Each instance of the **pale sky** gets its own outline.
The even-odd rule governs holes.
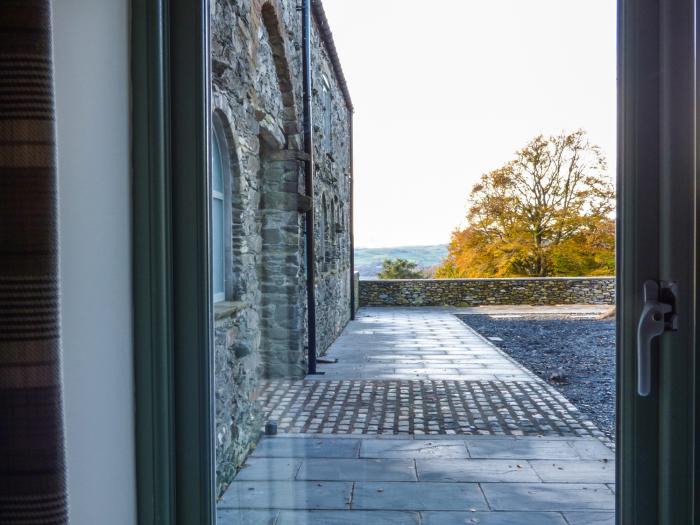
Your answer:
[[[382,247],[447,243],[454,228],[463,224],[469,191],[480,175],[503,165],[516,151],[539,133],[551,134],[583,128],[605,152],[612,172],[615,163],[616,105],[616,0],[323,0],[355,107],[355,238],[357,247]]]

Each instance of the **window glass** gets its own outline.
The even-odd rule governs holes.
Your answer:
[[[213,192],[222,194],[223,199],[224,186],[223,183],[223,167],[220,143],[217,132],[213,132],[212,162],[212,188]]]
[[[212,226],[211,230],[213,298],[215,302],[224,300],[225,296],[224,281],[224,273],[225,269],[224,256],[224,200],[223,167],[220,142],[215,131],[212,142]]]

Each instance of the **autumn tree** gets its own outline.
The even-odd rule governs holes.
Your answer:
[[[419,270],[416,263],[402,258],[395,259],[385,259],[382,264],[382,270],[378,275],[378,279],[421,279],[425,278],[424,274]]]
[[[584,131],[547,137],[540,135],[515,154],[515,158],[500,168],[482,176],[471,192],[465,228],[453,233],[447,257],[437,272],[437,277],[478,277],[608,275],[614,274],[615,233],[614,212],[615,192],[607,173],[606,160],[598,147],[590,143]]]

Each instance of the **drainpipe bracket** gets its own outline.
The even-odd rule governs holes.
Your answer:
[[[313,207],[313,199],[309,196],[302,194],[297,194],[297,208],[299,213],[307,213],[311,211]]]

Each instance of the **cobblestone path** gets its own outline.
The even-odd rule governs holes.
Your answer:
[[[542,383],[517,381],[396,380],[335,380],[329,381],[270,382],[263,391],[268,419],[277,421],[279,432],[338,434],[357,434],[430,435],[434,434],[513,435],[603,436],[592,422],[582,419],[577,409],[557,392]]]

